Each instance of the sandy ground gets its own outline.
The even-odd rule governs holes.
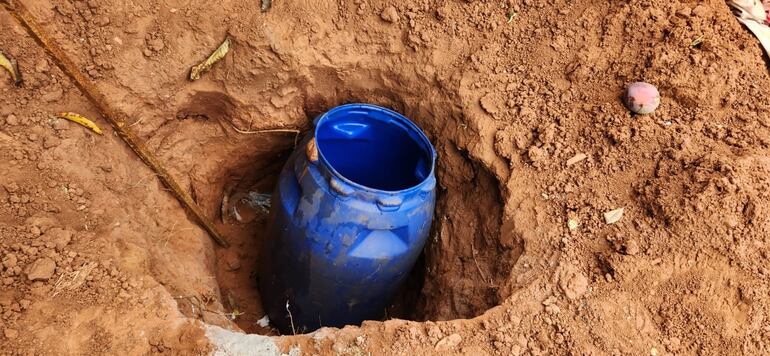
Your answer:
[[[770,107],[768,66],[756,40],[735,21],[723,1],[412,1],[276,1],[267,13],[253,1],[127,0],[25,1],[44,28],[120,111],[145,143],[192,195],[233,245],[228,249],[218,248],[123,142],[55,64],[6,12],[0,11],[0,49],[18,60],[25,82],[17,88],[3,71],[0,81],[0,354],[309,354],[371,355],[456,354],[478,355],[605,354],[770,354],[770,217]],[[433,232],[413,284],[387,320],[284,337],[255,323],[263,316],[252,273],[267,218],[257,213],[238,221],[221,212],[222,199],[251,191],[270,191],[277,170],[296,141],[293,133],[254,133],[261,129],[307,130],[313,117],[338,104],[358,101],[385,105],[406,114],[425,130],[439,152],[439,197]],[[621,105],[624,86],[641,79],[659,86],[663,103],[653,115],[634,116]],[[202,60],[228,36],[234,41],[231,52],[199,81],[187,81],[190,68]],[[75,111],[92,119],[106,131],[103,137],[54,116],[60,111]],[[622,220],[607,225],[602,214],[624,207]],[[580,153],[587,158],[570,166],[566,162]]]

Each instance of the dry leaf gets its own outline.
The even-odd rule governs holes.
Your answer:
[[[609,224],[613,224],[619,221],[623,216],[624,212],[624,208],[617,208],[619,209],[612,210],[604,213],[604,218],[606,223]]]
[[[15,60],[8,57],[0,50],[0,66],[6,69],[10,74],[15,85],[18,86],[20,85],[22,81],[20,72],[19,72],[17,63]]]
[[[190,74],[190,80],[195,80],[200,79],[201,75],[206,72],[210,70],[213,65],[224,57],[228,52],[230,48],[231,41],[229,37],[224,40],[224,41],[206,60],[196,66],[192,67]]]
[[[90,129],[96,133],[101,135],[102,131],[95,123],[79,114],[68,112],[63,112],[58,115],[61,118],[69,120],[79,124]]]

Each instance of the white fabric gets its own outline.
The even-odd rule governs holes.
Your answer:
[[[729,3],[735,11],[734,12],[739,21],[742,23],[757,37],[768,56],[770,56],[770,28],[765,23],[767,16],[764,5],[758,0],[730,0]]]

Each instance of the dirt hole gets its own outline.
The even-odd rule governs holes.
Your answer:
[[[511,293],[509,279],[510,271],[523,250],[521,242],[507,235],[502,227],[502,198],[498,180],[483,166],[444,135],[445,127],[438,127],[435,117],[416,107],[396,93],[388,91],[366,91],[361,93],[349,93],[343,100],[307,99],[304,108],[309,124],[313,117],[337,105],[353,102],[368,102],[391,108],[406,115],[425,131],[438,152],[437,177],[438,181],[436,209],[431,233],[425,248],[408,280],[383,317],[424,321],[474,317],[497,305]],[[233,245],[228,249],[216,248],[216,275],[220,289],[220,304],[215,307],[224,309],[224,317],[233,321],[247,333],[276,334],[275,330],[261,326],[259,320],[264,316],[257,287],[256,267],[261,242],[268,238],[268,214],[246,203],[249,193],[271,193],[283,164],[294,147],[296,137],[291,134],[263,134],[256,144],[241,145],[223,161],[217,162],[218,169],[200,181],[216,183],[192,184],[194,193],[200,204],[217,215],[217,222],[222,232]],[[205,93],[205,107],[190,106],[180,111],[180,117],[214,119],[229,122],[224,116],[237,115],[238,108],[225,94]],[[226,323],[220,313],[203,315],[205,321],[216,324]],[[179,307],[183,312],[192,309],[182,300]],[[451,124],[450,117],[442,123]]]

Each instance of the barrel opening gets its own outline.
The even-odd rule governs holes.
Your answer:
[[[316,140],[320,155],[334,171],[347,180],[367,188],[386,191],[399,191],[417,186],[430,175],[435,155],[431,144],[422,132],[406,118],[392,111],[365,105],[354,104],[336,108],[320,118],[316,132]]]

